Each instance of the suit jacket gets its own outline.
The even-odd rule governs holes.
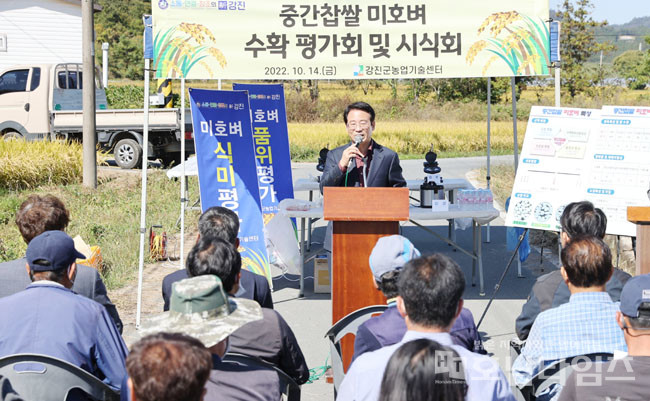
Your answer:
[[[398,155],[393,151],[373,141],[372,148],[372,159],[370,165],[370,169],[367,173],[366,187],[402,187],[406,186],[406,182],[403,177]],[[328,151],[325,167],[320,182],[321,194],[324,186],[345,186],[345,173],[341,171],[338,165],[344,150],[349,147],[352,143],[347,144]],[[347,180],[347,186],[352,187],[360,186],[360,177],[363,172],[358,169],[355,164],[349,172]]]
[[[121,334],[123,329],[123,325],[117,310],[108,297],[106,288],[99,273],[93,268],[83,265],[77,265],[77,272],[72,291],[95,301],[103,305],[112,319]],[[26,258],[16,260],[5,262],[0,264],[0,298],[8,296],[23,290],[32,283],[25,268],[26,262]]]
[[[364,353],[376,350],[380,348],[400,342],[407,330],[404,318],[399,313],[396,306],[391,306],[385,311],[381,315],[373,317],[360,325],[357,331],[355,339],[353,361],[359,356]],[[462,308],[461,313],[452,326],[450,333],[453,343],[474,352],[485,353],[483,349],[482,342],[474,321],[472,313],[467,308]]]
[[[263,307],[273,309],[273,302],[270,287],[267,279],[263,276],[251,272],[243,269],[241,271],[240,285],[239,289],[235,295],[237,297],[255,300]],[[170,302],[172,283],[188,278],[186,270],[179,270],[168,275],[163,279],[162,290],[162,294],[164,302],[164,311],[168,311],[170,306]]]

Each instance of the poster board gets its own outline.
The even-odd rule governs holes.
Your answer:
[[[531,110],[517,174],[513,188],[510,207],[506,219],[507,226],[556,231],[560,229],[559,219],[567,203],[576,201],[589,200],[604,211],[608,218],[607,234],[635,236],[635,226],[626,219],[627,206],[641,206],[650,204],[646,195],[650,176],[650,108],[604,106],[602,110],[571,108],[561,108],[534,106]]]

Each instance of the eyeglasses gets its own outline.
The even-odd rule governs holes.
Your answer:
[[[362,120],[360,121],[348,121],[347,126],[348,128],[355,129],[358,127],[364,129],[369,127],[370,125],[370,121],[368,120]]]

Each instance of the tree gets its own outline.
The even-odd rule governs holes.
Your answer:
[[[609,43],[598,43],[595,39],[594,28],[608,25],[607,21],[597,22],[591,18],[590,13],[593,6],[590,0],[575,0],[564,0],[561,10],[556,15],[561,21],[561,41],[560,45],[561,57],[562,84],[568,91],[572,98],[597,82],[598,78],[598,73],[585,67],[586,61],[594,54],[601,51],[606,52],[613,50],[614,46]]]
[[[142,15],[151,13],[151,5],[150,1],[118,0],[99,0],[98,2],[103,8],[101,12],[95,14],[95,21],[96,41],[95,46],[97,57],[97,63],[101,64],[101,43],[105,42],[109,43],[109,75],[113,78],[143,79],[143,41],[142,37],[144,26],[142,20]]]
[[[619,76],[625,79],[630,89],[643,89],[650,80],[646,66],[649,59],[647,54],[637,50],[629,50],[616,57],[613,62],[614,69]]]

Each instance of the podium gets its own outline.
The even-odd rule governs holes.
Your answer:
[[[635,223],[637,232],[636,249],[636,275],[646,274],[650,273],[650,207],[628,207],[627,212],[627,217],[628,221]]]
[[[324,204],[323,209],[324,219],[333,222],[332,249],[332,322],[336,323],[339,319],[360,308],[378,304],[385,304],[386,300],[382,293],[373,284],[374,280],[368,262],[371,251],[380,237],[399,234],[399,221],[406,221],[409,217],[409,188],[362,188],[324,187]],[[353,340],[348,337],[341,340],[341,350],[344,366],[348,367],[353,355]]]

